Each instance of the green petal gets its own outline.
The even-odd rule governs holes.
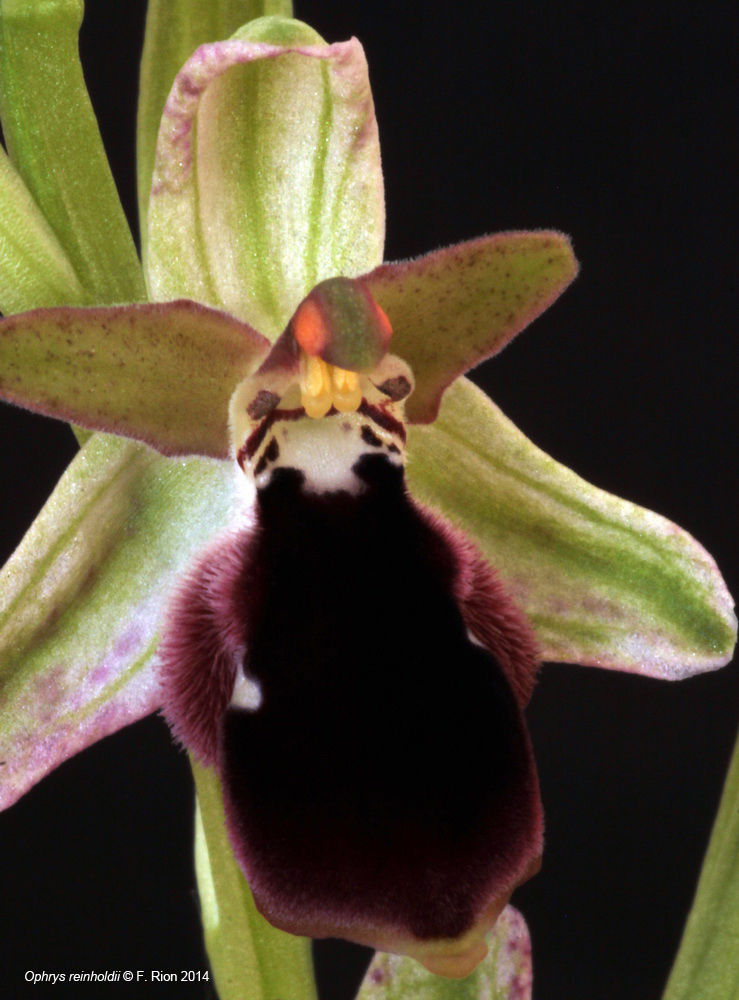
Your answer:
[[[150,241],[146,268],[153,298],[162,300],[184,295],[227,310],[273,339],[281,333],[297,305],[318,281],[338,275],[354,276],[379,264],[382,253],[384,210],[377,130],[363,50],[357,41],[328,45],[302,23],[274,17],[251,22],[231,40],[201,47],[179,73],[162,118],[149,214]]]
[[[292,16],[292,3],[288,0],[149,0],[140,78],[137,131],[137,154],[139,205],[142,239],[147,236],[147,213],[157,135],[164,105],[178,71],[199,45],[228,37],[246,22],[264,15]]]
[[[231,316],[188,301],[171,303],[83,309],[63,308],[31,311],[0,321],[0,396],[13,403],[96,430],[110,431],[146,442],[168,455],[196,454],[222,458],[229,457],[228,406],[236,385],[253,372],[269,350],[269,341]]]
[[[414,371],[416,387],[405,407],[409,422],[428,423],[436,418],[443,392],[455,378],[497,352],[547,308],[575,278],[578,267],[568,238],[559,232],[506,232],[451,246],[410,261],[383,265],[363,278],[393,324],[392,352],[402,357]]]
[[[411,958],[383,953],[376,954],[364,979],[356,1000],[530,1000],[532,983],[531,949],[528,931],[524,919],[518,911],[509,905],[502,913],[488,939],[490,950],[488,956],[471,975],[461,980],[452,980],[433,975]]]
[[[739,995],[739,878],[739,741],[737,741],[719,809],[694,900],[677,957],[662,1000],[735,1000]]]
[[[141,270],[110,171],[85,85],[79,60],[77,38],[83,11],[82,0],[2,0],[0,11],[0,108],[4,133],[10,157],[34,199],[69,258],[84,289],[95,301],[109,303],[145,299]]]
[[[89,298],[83,289],[68,258],[26,187],[12,166],[4,150],[0,146],[0,312],[7,314],[21,312],[35,306],[47,306],[87,302]]]
[[[152,665],[163,613],[170,589],[197,550],[227,522],[236,487],[232,469],[226,464],[197,458],[188,462],[164,459],[146,447],[97,434],[76,457],[3,572],[0,593],[0,758],[4,762],[0,807],[10,805],[45,774],[79,750],[155,709],[161,701]]]
[[[731,599],[711,557],[688,533],[656,514],[595,488],[539,450],[471,383],[461,379],[447,391],[437,423],[410,429],[408,479],[415,496],[448,516],[478,542],[537,631],[544,659],[595,665],[673,680],[723,665],[730,658],[737,630]]]
[[[192,763],[197,787],[198,808],[196,818],[196,869],[206,944],[220,1000],[312,1000],[316,999],[309,940],[278,931],[258,913],[248,886],[234,858],[226,830],[220,783],[214,772]]]

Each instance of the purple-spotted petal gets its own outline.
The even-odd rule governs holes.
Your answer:
[[[385,264],[362,278],[389,317],[393,327],[392,350],[410,364],[416,379],[416,388],[406,408],[411,423],[428,423],[436,419],[442,394],[454,379],[496,353],[547,308],[565,289],[577,275],[577,265],[569,240],[558,231],[500,233],[441,249],[411,261]]]
[[[164,607],[169,591],[194,552],[227,522],[233,495],[233,472],[227,464],[203,459],[182,460],[164,459],[149,449],[117,438],[95,435],[75,458],[38,518],[3,570],[0,596],[0,758],[3,762],[0,807],[7,807],[50,770],[86,746],[157,708],[162,702],[153,664]]]
[[[269,350],[269,342],[250,327],[228,315],[189,301],[104,308],[54,308],[19,314],[0,321],[0,396],[11,402],[92,429],[111,432],[144,441],[166,455],[196,454],[227,459],[229,452],[227,416],[229,399],[235,387],[256,368]]]
[[[363,50],[357,40],[328,45],[307,25],[275,16],[251,21],[230,40],[201,46],[178,74],[164,112],[159,136],[149,212],[149,240],[146,265],[151,296],[161,300],[186,295],[232,312],[273,339],[282,331],[297,305],[319,281],[338,275],[356,276],[381,262],[384,233],[384,202],[376,122]]]

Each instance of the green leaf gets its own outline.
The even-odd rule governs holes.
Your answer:
[[[376,954],[364,979],[356,1000],[530,1000],[532,983],[531,948],[527,927],[521,914],[509,905],[504,910],[487,939],[490,949],[488,956],[470,976],[460,980],[452,980],[433,975],[411,958],[383,953]]]
[[[234,858],[226,830],[220,782],[214,772],[193,763],[198,802],[195,845],[196,867],[206,944],[220,1000],[312,1000],[316,998],[309,939],[297,937],[277,930],[258,913],[251,892]]]
[[[8,806],[50,770],[86,746],[157,708],[161,697],[152,665],[168,594],[195,552],[227,523],[236,491],[236,479],[229,464],[202,459],[182,460],[165,459],[147,447],[98,434],[77,455],[19,547],[2,571],[0,590],[0,758],[4,763],[0,807]]]
[[[140,78],[137,131],[137,151],[139,206],[142,241],[147,237],[147,214],[157,135],[165,103],[177,73],[199,45],[228,37],[248,21],[264,15],[292,16],[292,3],[288,0],[149,0]]]
[[[739,995],[739,850],[739,739],[734,751],[721,802],[695,896],[678,953],[662,1000],[735,1000]]]
[[[384,208],[377,130],[363,50],[356,40],[327,46],[310,28],[298,22],[270,16],[251,22],[231,40],[201,47],[179,73],[162,118],[149,213],[148,279],[153,299],[162,300],[184,295],[229,311],[273,339],[280,335],[296,306],[320,280],[338,275],[354,276],[377,265],[382,259]]]
[[[6,314],[20,312],[35,306],[47,306],[86,302],[90,299],[83,289],[68,258],[23,182],[14,169],[3,149],[0,146],[0,311]]]
[[[476,540],[534,626],[546,660],[582,663],[675,679],[722,666],[730,658],[737,630],[730,597],[712,558],[686,532],[656,514],[595,488],[539,450],[473,385],[462,378],[447,391],[437,423],[409,430],[408,479],[414,496],[443,513]]]
[[[502,349],[513,337],[543,312],[575,278],[578,267],[568,238],[554,231],[501,233],[458,244],[406,262],[384,264],[363,278],[393,325],[392,351],[411,365],[417,383],[405,409],[410,423],[428,423],[436,419],[442,394],[454,379]]]
[[[228,409],[230,398],[240,381],[252,373],[269,350],[269,341],[232,317],[186,300],[174,303],[79,309],[67,308],[36,310],[0,321],[0,395],[13,403],[96,430],[110,431],[146,442],[168,455],[196,454],[222,458],[229,458]]]
[[[83,11],[82,0],[0,0],[0,114],[10,158],[70,260],[87,295],[99,303],[134,301],[146,298],[140,265],[110,171],[84,81],[77,48],[77,37]]]

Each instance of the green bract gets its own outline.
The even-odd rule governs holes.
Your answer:
[[[0,105],[8,155],[0,152],[0,310],[0,391],[9,400],[100,432],[85,444],[3,573],[0,597],[0,756],[5,762],[0,800],[6,807],[60,762],[104,735],[158,708],[155,652],[168,594],[195,552],[228,522],[236,490],[228,457],[227,404],[235,385],[253,371],[305,295],[323,278],[362,275],[394,326],[393,350],[413,368],[417,389],[410,401],[409,480],[413,493],[461,526],[489,555],[533,624],[546,658],[632,671],[670,679],[718,667],[731,657],[736,624],[729,595],[710,556],[689,536],[660,517],[597,490],[538,450],[478,391],[457,376],[500,349],[562,292],[578,269],[567,239],[555,231],[491,235],[409,262],[382,265],[384,202],[377,128],[363,51],[357,41],[327,45],[279,0],[151,0],[148,13],[139,118],[139,191],[145,252],[142,270],[124,219],[86,92],[77,53],[80,0],[1,0]],[[305,944],[268,927],[249,907],[248,892],[224,845],[218,794],[209,775],[200,774],[199,866],[207,937],[222,997],[264,996],[311,997]],[[374,999],[380,974],[404,983],[405,966],[376,966],[361,995]],[[248,980],[235,961],[231,933],[255,947]],[[263,971],[270,964],[295,970],[293,979]]]

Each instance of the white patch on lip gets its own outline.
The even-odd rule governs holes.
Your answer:
[[[303,418],[296,420],[276,421],[265,438],[265,448],[270,439],[275,438],[279,451],[279,457],[255,478],[257,487],[262,488],[268,484],[273,471],[279,467],[297,469],[304,473],[304,491],[312,493],[344,491],[357,495],[366,489],[366,483],[358,478],[352,470],[357,461],[365,454],[380,454],[395,465],[401,465],[403,442],[394,434],[381,428],[368,416],[359,412],[335,414],[318,419]],[[368,426],[385,447],[369,445],[361,436],[362,426]],[[387,449],[394,444],[398,452],[392,452]],[[255,464],[259,460],[256,454],[252,460]]]
[[[394,466],[403,467],[405,454],[404,415],[404,398],[394,399],[391,392],[383,392],[378,386],[400,379],[405,388],[412,392],[413,375],[406,363],[392,355],[386,355],[370,375],[361,374],[359,380],[365,412],[351,411],[331,412],[320,418],[313,419],[307,416],[302,406],[301,389],[294,371],[288,369],[271,371],[245,379],[236,390],[230,402],[230,425],[233,453],[246,477],[252,480],[258,489],[263,489],[270,483],[274,470],[280,468],[295,470],[303,474],[303,492],[316,494],[344,492],[359,496],[368,486],[352,469],[364,455],[379,455]],[[259,393],[268,396],[265,406],[279,397],[277,412],[258,406]]]
[[[263,699],[261,687],[257,681],[244,675],[243,670],[238,669],[230,703],[230,707],[234,707],[252,711],[258,710],[261,706]]]
[[[480,648],[487,649],[487,647],[480,641],[479,641],[469,628],[466,633],[468,640],[473,644],[479,646]]]

